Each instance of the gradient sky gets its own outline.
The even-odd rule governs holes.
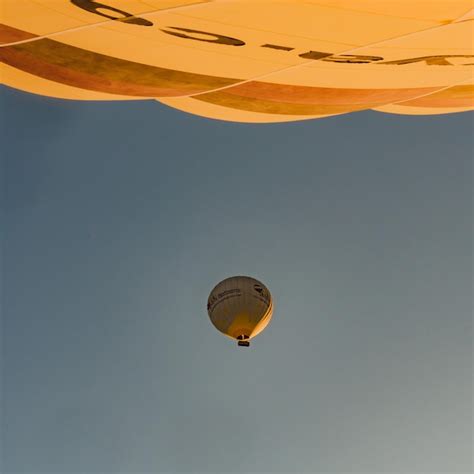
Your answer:
[[[26,473],[259,473],[268,472],[455,473],[472,471],[472,194],[473,114],[412,117],[367,112],[291,124],[251,125],[219,122],[188,115],[150,101],[98,103],[54,100],[2,88],[2,323],[2,473]],[[246,349],[219,334],[207,319],[206,302],[209,291],[220,279],[237,274],[252,275],[268,285],[277,306],[271,325]]]

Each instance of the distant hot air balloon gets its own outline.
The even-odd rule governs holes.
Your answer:
[[[271,319],[273,311],[273,302],[271,294],[264,284],[253,278],[246,276],[235,276],[226,279],[217,284],[211,292],[208,299],[207,310],[212,323],[218,330],[227,336],[238,341],[238,346],[249,346],[249,341],[265,329]]]
[[[396,114],[441,114],[474,110],[473,0],[80,0],[3,0],[0,12],[0,76],[4,84],[22,90],[53,97],[80,100],[106,100],[155,99],[174,108],[209,118],[241,122],[286,122],[324,117],[369,109]]]

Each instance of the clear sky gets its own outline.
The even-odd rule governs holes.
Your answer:
[[[54,100],[2,88],[2,98],[2,386],[2,465],[4,473],[194,473],[333,472],[455,473],[472,471],[472,196],[473,114],[412,117],[370,112],[289,124],[249,125],[213,121],[181,113],[151,101],[99,103]],[[272,324],[245,349],[218,333],[207,318],[206,302],[209,291],[220,279],[237,274],[252,275],[267,284],[275,299],[275,312]]]

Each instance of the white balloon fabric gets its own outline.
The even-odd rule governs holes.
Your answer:
[[[207,307],[209,317],[214,326],[221,332],[230,338],[238,340],[239,346],[248,346],[250,340],[263,331],[270,322],[273,312],[273,300],[268,288],[258,280],[247,276],[235,276],[226,279],[217,284],[209,295]]]
[[[442,114],[474,110],[474,9],[471,0],[90,0],[2,0],[0,11],[0,75],[4,84],[25,91],[64,99],[83,100],[136,100],[153,99],[177,109],[205,117],[229,121],[258,123],[297,121],[368,110],[400,114]]]

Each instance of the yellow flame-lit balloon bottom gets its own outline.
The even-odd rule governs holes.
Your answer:
[[[177,109],[215,119],[243,122],[281,122],[317,118],[369,109],[400,114],[439,114],[474,110],[473,0],[396,0],[388,2],[377,0],[143,0],[3,0],[0,15],[0,54],[2,83],[17,89],[58,98],[81,100],[109,100],[154,99]]]

